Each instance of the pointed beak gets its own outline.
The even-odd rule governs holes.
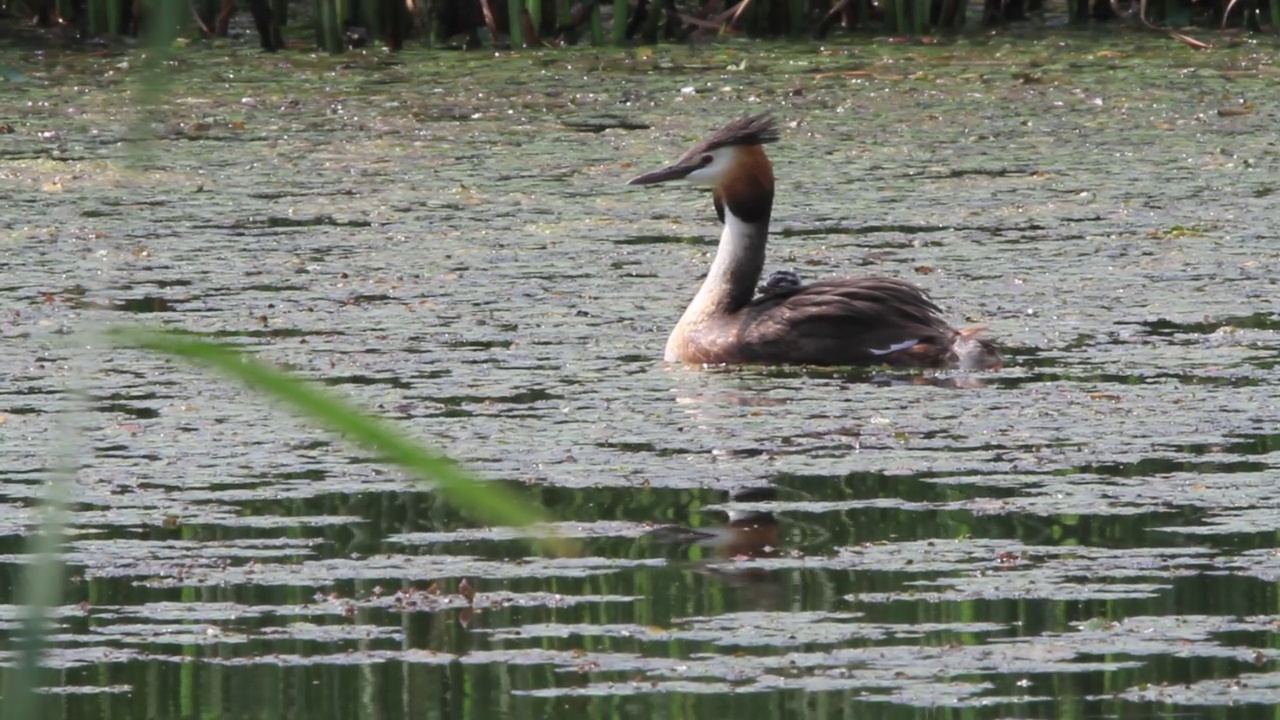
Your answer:
[[[702,166],[698,162],[677,163],[664,168],[640,175],[629,180],[627,184],[632,185],[646,185],[684,178]]]

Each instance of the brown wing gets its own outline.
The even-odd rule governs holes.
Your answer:
[[[736,333],[742,354],[755,362],[797,362],[828,365],[888,364],[930,366],[939,364],[957,334],[940,316],[940,310],[919,288],[903,280],[881,277],[853,277],[815,282],[788,293],[758,298],[736,316]]]

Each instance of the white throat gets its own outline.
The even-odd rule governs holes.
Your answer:
[[[724,209],[724,224],[715,256],[707,275],[699,290],[686,309],[669,338],[664,356],[667,361],[682,361],[683,349],[691,335],[708,323],[720,317],[736,312],[748,303],[754,294],[764,266],[769,223],[749,223],[735,216],[726,205]]]

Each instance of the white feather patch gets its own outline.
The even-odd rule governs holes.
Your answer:
[[[881,350],[875,349],[869,349],[869,351],[875,355],[880,356],[907,349],[912,347],[918,344],[919,340],[913,339],[891,345],[889,348]]]

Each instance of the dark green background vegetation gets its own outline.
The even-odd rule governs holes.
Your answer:
[[[334,52],[376,40],[398,50],[407,40],[464,47],[560,46],[590,41],[594,45],[696,40],[726,33],[756,37],[824,37],[835,29],[920,35],[935,32],[956,32],[968,27],[994,27],[1047,17],[1078,25],[1100,22],[1119,27],[1160,31],[1190,25],[1270,32],[1280,25],[1280,3],[1275,0],[1065,0],[1059,4],[1036,0],[986,0],[981,8],[971,7],[968,0],[754,0],[701,2],[694,0],[445,0],[240,0],[111,0],[7,0],[0,4],[0,25],[31,23],[43,29],[66,25],[82,37],[130,36],[162,23],[168,31],[208,37],[226,36],[237,11],[249,9],[264,50],[284,49],[289,39]]]

